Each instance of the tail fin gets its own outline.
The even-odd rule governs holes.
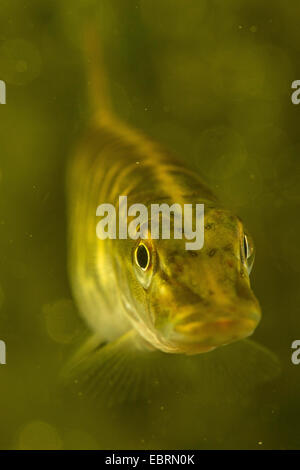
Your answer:
[[[109,89],[108,88],[106,72],[104,64],[103,53],[100,36],[97,32],[97,28],[93,22],[88,22],[84,28],[83,41],[83,52],[86,64],[85,63],[87,78],[89,102],[93,117],[94,122],[102,123],[112,119],[112,112]]]

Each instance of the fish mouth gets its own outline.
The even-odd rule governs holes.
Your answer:
[[[196,354],[210,351],[214,349],[248,337],[253,334],[260,320],[261,316],[261,311],[258,308],[250,310],[244,311],[241,310],[234,315],[222,312],[209,318],[202,318],[198,311],[187,315],[178,315],[170,332],[168,340],[179,350],[187,354]]]

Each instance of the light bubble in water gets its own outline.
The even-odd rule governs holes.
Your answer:
[[[0,48],[0,60],[1,78],[5,80],[8,83],[16,85],[24,85],[32,81],[40,75],[42,64],[41,57],[37,47],[32,43],[23,39],[11,39],[5,41]]]
[[[56,302],[52,304],[48,304],[43,307],[43,312],[45,317],[45,321],[48,334],[52,340],[58,343],[65,344],[71,343],[76,337],[79,332],[79,321],[78,316],[76,310],[72,301],[68,299],[61,299]]]
[[[52,426],[46,422],[40,421],[32,421],[25,425],[20,433],[19,438],[19,450],[58,450],[62,448],[62,441],[56,429]]]

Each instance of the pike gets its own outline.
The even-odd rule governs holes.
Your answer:
[[[139,394],[132,391],[143,383],[148,391],[156,374],[166,378],[173,365],[178,376],[183,378],[187,368],[182,357],[195,355],[197,381],[205,382],[207,371],[215,375],[216,363],[218,369],[231,370],[236,361],[245,361],[244,367],[238,366],[239,374],[245,372],[246,380],[256,384],[271,379],[278,371],[277,361],[269,351],[246,338],[253,333],[261,318],[260,306],[250,286],[249,276],[254,260],[254,248],[252,239],[240,218],[224,207],[200,176],[181,160],[155,142],[121,122],[114,114],[111,107],[98,38],[94,33],[87,33],[85,51],[90,99],[93,110],[93,117],[70,162],[67,185],[69,225],[69,271],[73,293],[79,309],[93,334],[70,363],[71,375],[81,378],[81,386],[98,394],[110,384],[110,396],[114,387],[118,392],[120,401]],[[205,243],[201,251],[186,251],[183,239],[154,239],[149,233],[146,239],[127,239],[125,232],[118,238],[101,240],[96,236],[96,208],[103,203],[113,204],[121,218],[119,195],[126,195],[129,205],[142,203],[149,209],[152,204],[205,204]]]

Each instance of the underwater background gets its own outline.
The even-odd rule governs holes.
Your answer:
[[[291,343],[300,337],[300,245],[299,241],[300,165],[300,107],[291,103],[291,83],[300,77],[300,7],[298,1],[218,0],[42,0],[0,0],[0,77],[7,85],[7,104],[0,106],[0,337],[7,344],[7,365],[0,365],[0,449],[79,449],[274,448],[279,449],[300,448],[300,367],[291,363]],[[99,27],[115,112],[123,120],[163,144],[196,171],[200,172],[222,201],[244,219],[256,245],[256,259],[252,273],[252,287],[261,304],[263,318],[253,338],[278,355],[282,372],[271,384],[261,387],[245,405],[239,396],[228,405],[220,402],[199,403],[201,395],[173,397],[171,388],[165,396],[142,402],[133,402],[112,407],[105,403],[99,404],[60,388],[60,371],[86,328],[78,314],[68,283],[65,187],[66,165],[74,147],[87,124],[89,115],[84,64],[80,41],[84,19],[92,16]]]

